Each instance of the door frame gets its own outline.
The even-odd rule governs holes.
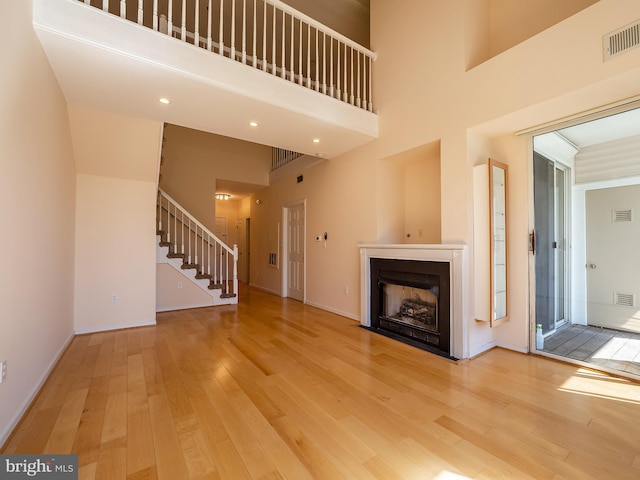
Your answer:
[[[288,279],[288,248],[289,244],[288,235],[288,230],[289,226],[288,215],[289,209],[302,205],[304,215],[304,219],[303,232],[304,236],[303,249],[303,255],[304,259],[303,264],[303,303],[306,303],[306,296],[307,290],[306,286],[307,272],[307,231],[307,218],[306,199],[296,201],[287,203],[282,206],[282,242],[281,263],[282,267],[281,284],[281,295],[284,299],[289,296]]]

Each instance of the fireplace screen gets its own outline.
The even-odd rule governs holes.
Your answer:
[[[428,290],[425,289],[392,284],[384,284],[382,295],[382,318],[389,321],[413,326],[413,327],[433,332],[439,332],[438,317],[438,301],[439,289],[436,285]]]

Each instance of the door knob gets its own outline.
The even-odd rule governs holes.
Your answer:
[[[597,267],[597,265],[593,263],[591,263],[587,266],[591,269],[596,269]]]

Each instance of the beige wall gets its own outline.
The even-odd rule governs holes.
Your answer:
[[[209,295],[170,265],[166,263],[158,263],[156,267],[156,310],[158,312],[209,306],[213,303],[211,295]]]
[[[75,330],[82,333],[155,323],[155,264],[157,175],[161,148],[162,123],[96,111],[71,105],[69,109],[76,163],[79,172],[77,177],[75,257]]]
[[[443,243],[465,243],[468,247],[467,273],[473,279],[473,166],[491,157],[509,164],[510,292],[511,322],[493,329],[473,321],[473,283],[469,280],[463,314],[470,333],[469,350],[472,355],[498,344],[526,352],[529,332],[529,255],[527,249],[530,210],[529,137],[514,135],[517,131],[640,94],[637,77],[640,66],[640,50],[636,49],[611,62],[602,63],[601,36],[640,17],[640,4],[632,0],[602,0],[467,71],[468,58],[480,55],[470,50],[469,36],[481,31],[468,25],[477,3],[410,0],[401,3],[371,0],[372,49],[378,53],[373,84],[380,125],[380,137],[369,144],[305,170],[303,184],[295,184],[295,178],[285,178],[252,197],[264,200],[261,206],[252,205],[252,282],[269,291],[280,292],[281,272],[265,266],[271,232],[282,224],[282,205],[304,199],[307,206],[306,234],[307,302],[357,319],[360,313],[358,243],[405,241],[397,232],[407,227],[407,206],[396,196],[410,183],[426,168],[420,164],[402,172],[387,159],[425,145],[439,145],[440,209],[440,237]],[[407,204],[420,205],[430,202],[417,192],[407,194]],[[312,239],[326,230],[329,236],[326,248]],[[387,188],[394,200],[387,202],[383,188]],[[479,14],[480,23],[489,21],[489,16]],[[582,2],[571,2],[579,10]]]
[[[271,148],[263,145],[255,144],[173,125],[166,125],[164,132],[165,142],[162,153],[163,159],[160,186],[164,191],[193,215],[209,229],[213,232],[215,223],[215,205],[216,179],[267,186],[271,159]]]
[[[155,323],[155,260],[155,215],[156,183],[87,175],[77,175],[75,287],[75,328],[77,333],[82,333],[151,324]],[[111,300],[114,294],[117,298],[115,303]]]
[[[7,377],[0,387],[0,445],[4,442],[73,334],[74,246],[74,227],[75,170],[65,100],[31,27],[31,1],[2,2],[0,9],[3,18],[10,19],[0,31],[0,43],[3,47],[0,57],[0,190],[0,220],[3,232],[12,231],[18,235],[0,235],[0,251],[4,252],[0,278],[0,303],[2,310],[0,317],[0,360],[7,360]]]

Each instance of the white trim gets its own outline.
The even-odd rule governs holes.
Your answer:
[[[469,358],[469,335],[465,302],[467,297],[466,288],[468,284],[468,275],[465,267],[466,245],[460,244],[360,244],[361,290],[361,324],[366,327],[371,325],[371,310],[370,299],[371,291],[370,258],[384,258],[410,260],[448,262],[450,266],[450,300],[451,304],[450,319],[451,324],[450,335],[450,354],[460,359]]]
[[[142,327],[151,326],[156,326],[156,321],[155,319],[152,321],[135,324],[119,325],[103,327],[84,329],[75,330],[75,335],[80,335],[110,331],[122,330],[126,329]]]
[[[34,400],[38,395],[67,348],[75,337],[76,336],[72,333],[67,339],[49,364],[45,370],[19,410],[14,417],[9,423],[7,427],[0,437],[0,447],[3,447],[6,442],[26,413]]]
[[[538,125],[516,132],[516,136],[527,135],[535,136],[584,123],[620,113],[640,107],[640,95],[635,96],[589,110]]]
[[[314,302],[306,301],[305,304],[325,311],[360,322],[360,314],[353,314],[349,313],[336,309],[320,304]]]

